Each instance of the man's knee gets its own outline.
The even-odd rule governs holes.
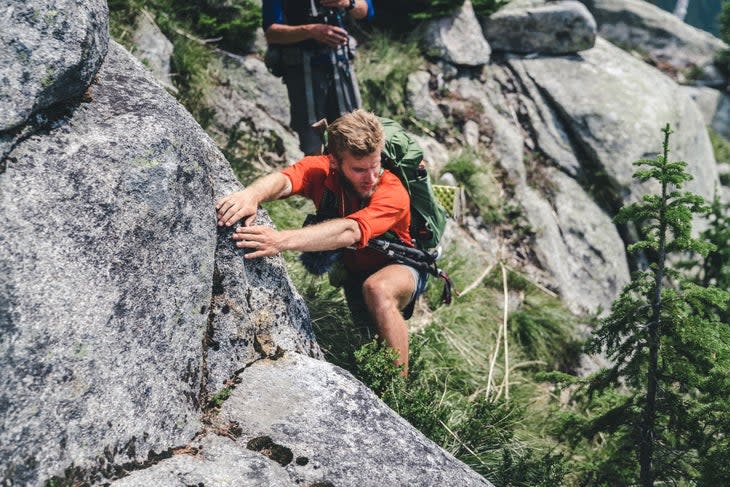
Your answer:
[[[362,290],[363,298],[368,306],[370,307],[378,305],[381,306],[387,304],[396,305],[396,300],[388,283],[383,280],[375,279],[368,279],[363,283]]]

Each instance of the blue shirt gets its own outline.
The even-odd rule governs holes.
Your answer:
[[[278,24],[287,24],[284,14],[282,3],[287,0],[263,0],[262,8],[263,20],[263,26],[264,32],[270,26],[275,23]],[[374,8],[371,0],[365,0],[368,6],[368,12],[365,18],[367,20],[371,20],[374,15]],[[294,1],[310,1],[308,0],[291,0]]]

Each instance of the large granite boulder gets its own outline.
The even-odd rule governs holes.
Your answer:
[[[692,67],[709,68],[718,52],[727,48],[726,44],[708,33],[687,24],[672,14],[644,0],[583,0],[590,8],[598,24],[599,34],[622,48],[634,50],[648,57],[654,64],[667,66],[680,70]]]
[[[511,187],[510,198],[522,208],[524,217],[533,235],[531,249],[543,271],[536,274],[536,278],[559,293],[568,307],[576,313],[594,312],[600,308],[607,309],[630,278],[623,242],[605,209],[600,207],[567,169],[552,161],[535,159],[536,149],[544,151],[532,127],[539,123],[553,134],[557,132],[550,119],[544,119],[540,113],[526,108],[527,98],[511,91],[506,87],[519,85],[519,80],[507,79],[513,72],[496,66],[485,83],[464,76],[450,82],[449,89],[455,95],[480,107],[483,131],[491,134],[492,142],[490,146],[496,162],[504,171],[504,180]],[[494,241],[479,237],[480,230],[474,227],[472,231],[478,241],[484,241],[484,251],[495,245]],[[494,191],[483,185],[481,192]],[[471,195],[476,201],[485,195]],[[514,106],[519,106],[520,114],[514,111]]]
[[[515,189],[515,194],[525,211],[525,216],[534,234],[533,249],[568,308],[577,314],[593,313],[600,309],[608,311],[613,301],[630,279],[627,260],[622,240],[610,216],[605,213],[576,181],[559,170],[547,168],[542,170],[539,184],[520,186]]]
[[[491,49],[484,37],[470,1],[466,0],[463,5],[450,17],[431,21],[425,28],[425,32],[423,36],[423,47],[429,55],[455,65],[468,66],[482,66],[490,61]]]
[[[482,19],[483,32],[492,49],[496,50],[521,53],[568,54],[588,49],[594,46],[597,28],[595,21],[586,7],[576,0],[566,0],[533,7],[527,6],[522,8],[514,7],[501,9],[489,17]]]
[[[3,419],[0,441],[2,485],[42,485],[51,478],[90,482],[116,475],[125,464],[139,464],[189,442],[202,428],[201,418],[209,397],[241,368],[280,348],[318,355],[302,299],[291,286],[280,258],[245,263],[229,239],[230,231],[218,231],[213,206],[217,197],[240,187],[224,158],[190,115],[154,81],[149,71],[119,46],[113,43],[85,102],[71,105],[42,129],[17,142],[3,163],[0,181],[0,380],[0,409]]]
[[[395,485],[432,486],[443,485],[486,486],[490,484],[408,425],[406,421],[386,406],[368,389],[353,379],[350,374],[330,364],[295,354],[287,354],[279,360],[262,362],[241,372],[239,379],[258,392],[255,396],[237,388],[212,422],[220,429],[236,421],[241,428],[237,444],[266,455],[261,446],[264,437],[291,451],[293,461],[287,463],[281,459],[294,484],[308,485],[328,481],[335,485],[346,487]]]
[[[419,120],[427,123],[435,127],[444,127],[446,124],[446,119],[440,110],[437,103],[431,95],[430,84],[431,75],[428,71],[422,70],[409,74],[406,86],[406,98],[407,102],[413,111],[414,116]]]
[[[147,10],[143,10],[141,14],[137,17],[134,33],[132,35],[132,42],[134,46],[132,53],[150,69],[157,80],[167,89],[175,93],[177,91],[173,84],[171,76],[171,57],[173,53],[173,45],[156,24],[154,18]]]
[[[378,487],[385,485],[412,486],[487,486],[491,484],[420,434],[348,373],[333,365],[297,354],[287,354],[253,364],[237,376],[241,383],[212,418],[210,431],[187,446],[182,453],[114,482],[113,487],[152,485],[159,487],[182,487],[192,485],[240,486],[311,486]]]
[[[34,113],[60,102],[82,95],[98,70],[106,53],[108,40],[108,21],[106,0],[91,0],[83,2],[76,0],[52,0],[28,2],[23,0],[6,0],[0,6],[0,68],[0,133],[20,126]]]
[[[579,56],[520,58],[511,57],[508,64],[525,90],[525,100],[536,105],[541,116],[532,118],[541,149],[567,172],[581,179],[595,180],[596,173],[605,175],[602,185],[603,196],[620,203],[635,200],[648,190],[633,179],[634,161],[653,156],[660,152],[662,140],[661,128],[669,122],[675,131],[671,141],[672,158],[689,162],[688,171],[695,177],[685,188],[710,199],[718,180],[715,160],[702,116],[695,103],[675,82],[657,70],[599,38],[595,48],[584,52]]]

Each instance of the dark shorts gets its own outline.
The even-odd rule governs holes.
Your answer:
[[[343,285],[347,301],[354,318],[358,319],[369,313],[362,297],[362,286],[364,282],[369,276],[348,276]],[[408,319],[412,316],[416,300],[426,290],[429,274],[406,265],[411,273],[416,284],[412,295],[407,305],[401,311],[404,319]]]
[[[407,266],[413,275],[416,285],[412,296],[407,306],[402,311],[404,318],[408,319],[412,316],[416,300],[425,291],[428,280],[428,275],[425,271],[420,271],[412,267]]]

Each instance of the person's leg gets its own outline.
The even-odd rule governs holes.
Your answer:
[[[362,287],[364,279],[356,277],[348,276],[347,280],[343,283],[343,289],[354,326],[359,329],[368,329],[365,334],[369,336],[375,333],[372,320],[362,294]]]
[[[405,308],[409,303],[417,285],[413,272],[406,265],[392,264],[381,269],[366,279],[362,288],[365,303],[374,320],[380,337],[398,353],[397,364],[404,366],[404,376],[408,371],[408,331],[406,322],[401,313],[401,309]]]
[[[300,142],[300,149],[307,155],[321,154],[322,141],[318,134],[311,126],[306,94],[305,87],[304,73],[298,68],[292,68],[284,76],[284,80],[287,90],[290,103],[290,126],[298,134]],[[326,91],[326,86],[321,69],[314,67],[312,74],[312,81],[315,122],[325,116],[325,110],[323,106],[323,102]]]

